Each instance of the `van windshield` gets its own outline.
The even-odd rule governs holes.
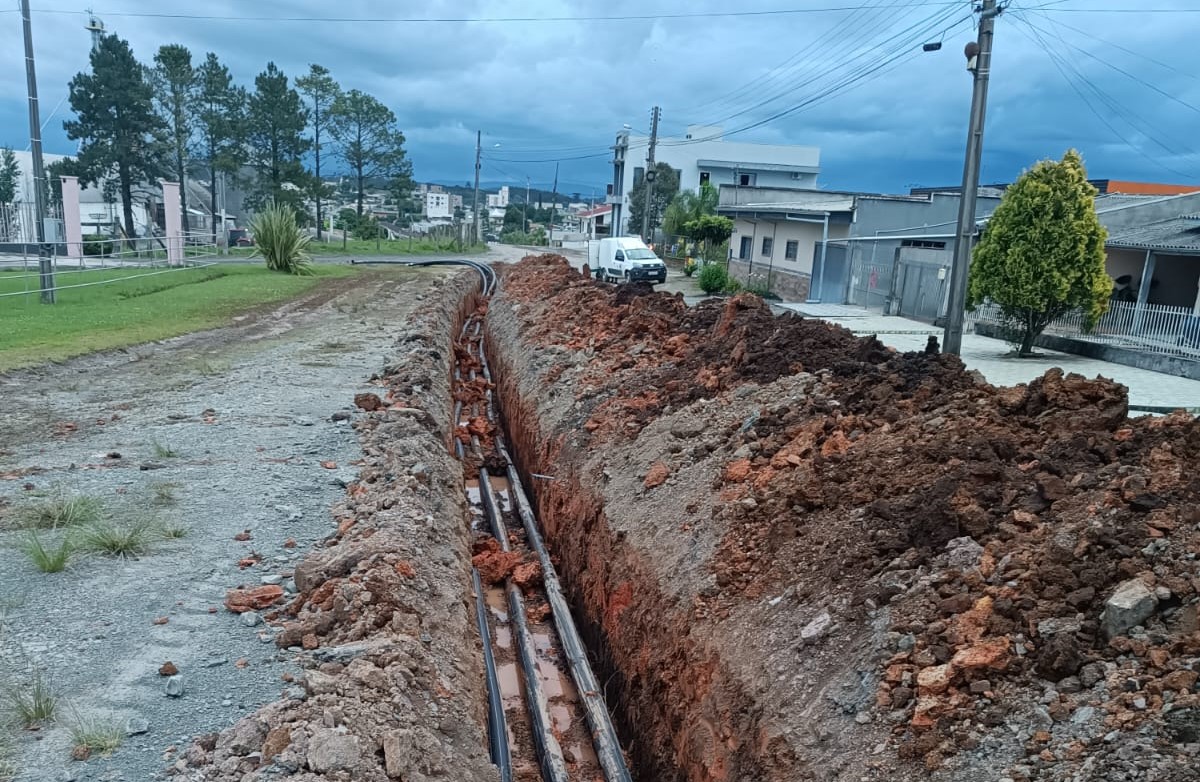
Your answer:
[[[651,250],[643,248],[631,248],[624,251],[627,260],[647,260],[656,259],[657,257]]]

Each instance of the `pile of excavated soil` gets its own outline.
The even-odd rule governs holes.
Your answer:
[[[433,291],[405,329],[385,338],[396,340],[393,359],[376,380],[381,392],[355,400],[367,413],[357,423],[364,455],[359,474],[333,512],[338,529],[295,569],[298,597],[266,619],[283,627],[275,639],[283,654],[295,657],[306,671],[283,699],[247,717],[226,731],[200,738],[173,768],[183,779],[249,782],[274,778],[418,782],[432,778],[489,782],[499,778],[486,752],[485,695],[480,649],[471,601],[469,533],[460,465],[451,458],[450,337],[478,278],[465,272]]]
[[[1196,616],[1200,585],[1200,425],[1189,415],[1128,419],[1125,390],[1115,383],[1052,372],[1025,387],[993,388],[948,356],[896,353],[838,327],[789,315],[777,318],[753,295],[686,306],[681,299],[637,286],[611,287],[582,278],[556,256],[538,256],[508,268],[488,319],[490,355],[523,470],[554,476],[533,482],[540,514],[584,627],[598,649],[641,772],[656,780],[819,779],[1200,780],[1200,625]]]

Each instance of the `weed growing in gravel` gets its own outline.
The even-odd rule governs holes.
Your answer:
[[[189,528],[179,522],[169,521],[161,525],[159,531],[161,535],[164,539],[179,539],[185,537],[189,534]]]
[[[53,529],[76,526],[94,521],[102,516],[103,506],[99,499],[86,495],[69,495],[59,492],[27,505],[20,510],[18,516],[21,526],[32,529]]]
[[[164,444],[156,440],[152,441],[153,453],[159,458],[174,458],[180,455],[178,451],[174,450],[170,445]]]
[[[120,747],[126,734],[125,724],[111,715],[82,715],[73,710],[68,724],[73,748],[73,757],[84,759],[94,752],[107,756]]]
[[[197,365],[197,371],[201,376],[208,377],[222,375],[229,371],[231,367],[229,363],[217,360],[210,360],[206,358],[201,358]]]
[[[163,505],[171,505],[177,502],[177,498],[176,490],[180,485],[172,482],[155,482],[151,484],[151,489],[153,496],[153,500],[156,504]]]
[[[21,544],[21,550],[42,573],[57,573],[64,570],[69,561],[74,548],[69,536],[63,537],[56,546],[50,545],[42,539],[36,530],[31,528],[26,531],[24,539]]]
[[[4,696],[16,720],[25,728],[34,728],[53,721],[57,710],[57,698],[49,683],[38,670],[30,682],[22,686],[10,686],[4,692]]]
[[[128,522],[103,521],[90,524],[80,530],[77,544],[80,550],[117,557],[134,557],[147,553],[156,535],[155,523],[145,519],[136,519]]]

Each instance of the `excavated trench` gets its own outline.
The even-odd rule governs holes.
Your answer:
[[[575,474],[561,458],[565,443],[543,431],[541,406],[547,400],[530,394],[520,379],[525,367],[513,312],[502,291],[490,303],[483,329],[497,405],[514,460],[534,507],[611,714],[614,718],[635,779],[647,781],[712,782],[771,778],[773,743],[760,733],[755,702],[727,677],[716,643],[707,649],[694,645],[689,632],[690,608],[663,589],[652,565],[609,523],[597,476]],[[464,319],[480,305],[479,297],[471,297],[461,308]],[[540,392],[554,396],[563,390],[540,385]]]

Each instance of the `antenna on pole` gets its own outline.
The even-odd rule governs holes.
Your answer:
[[[101,38],[105,33],[105,26],[101,19],[95,15],[91,9],[86,9],[90,19],[85,27],[91,34],[92,40],[92,51],[96,51],[99,47]]]

